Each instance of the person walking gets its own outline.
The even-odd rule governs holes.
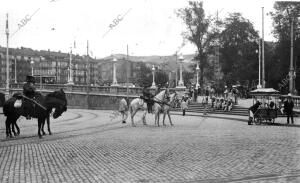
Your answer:
[[[284,112],[286,113],[287,117],[287,124],[289,124],[289,118],[291,118],[291,124],[294,124],[293,115],[293,110],[294,104],[292,100],[291,94],[289,92],[287,100],[284,102]]]
[[[188,108],[188,106],[187,99],[184,97],[182,97],[181,106],[181,110],[182,108],[183,114],[181,115],[185,116],[185,112]]]
[[[119,112],[121,113],[122,117],[122,123],[126,123],[126,120],[128,116],[128,107],[127,102],[125,98],[122,98],[119,103]]]
[[[207,115],[208,99],[208,96],[204,96],[206,97],[203,97],[202,101],[203,109],[203,115]]]

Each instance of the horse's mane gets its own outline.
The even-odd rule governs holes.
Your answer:
[[[166,90],[163,90],[155,96],[154,99],[163,100],[164,99]]]
[[[66,101],[66,99],[64,91],[61,89],[50,93],[46,95],[47,98],[51,98],[51,97],[60,99],[64,101]]]

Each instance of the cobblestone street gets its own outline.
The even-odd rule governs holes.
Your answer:
[[[137,127],[132,127],[129,118],[126,124],[122,124],[119,116],[114,116],[112,111],[70,109],[56,120],[51,119],[51,127],[53,135],[46,135],[40,140],[37,135],[37,121],[21,119],[18,123],[21,130],[21,135],[12,139],[7,139],[5,135],[4,116],[0,115],[0,182],[144,182],[276,182],[300,182],[300,126],[253,125],[249,127],[244,120],[224,119],[209,117],[172,115],[172,119],[175,126],[170,126],[167,119],[167,126],[154,127],[154,116],[147,114],[147,126],[143,126],[140,120],[142,113],[138,113],[135,119]],[[299,124],[298,118],[295,124]]]

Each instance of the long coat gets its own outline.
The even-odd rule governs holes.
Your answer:
[[[288,114],[292,114],[293,112],[293,110],[294,104],[292,100],[290,102],[286,101],[284,103],[284,112]]]
[[[31,98],[33,98],[36,90],[34,84],[29,82],[28,82],[24,84],[23,89],[23,94],[28,97]]]

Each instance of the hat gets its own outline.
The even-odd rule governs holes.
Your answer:
[[[35,77],[30,75],[27,75],[26,78],[26,82],[28,82],[35,83]]]
[[[288,93],[288,97],[292,97],[292,94],[290,93]]]

